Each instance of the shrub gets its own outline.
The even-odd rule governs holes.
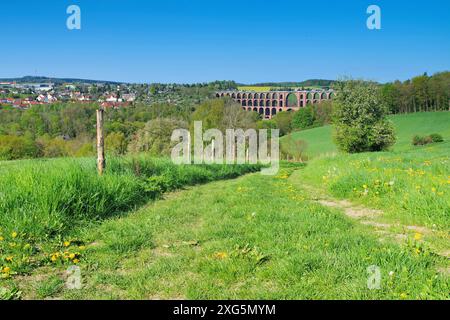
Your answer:
[[[428,136],[422,136],[416,135],[413,137],[412,144],[415,146],[427,145],[428,144],[442,142],[444,141],[442,136],[439,134],[432,134]]]
[[[309,107],[302,108],[297,112],[294,115],[292,121],[292,129],[306,129],[314,125],[314,116],[313,111],[311,106],[307,106]]]
[[[433,134],[431,134],[430,137],[433,143],[437,143],[445,141],[444,140],[442,136],[442,135],[435,133]]]
[[[372,151],[380,151],[385,150],[395,143],[395,135],[393,126],[391,122],[387,120],[387,110],[381,101],[378,87],[374,84],[361,81],[350,80],[342,82],[338,84],[338,94],[333,104],[334,112],[334,121],[335,125],[334,138],[339,149],[346,152],[353,153]]]

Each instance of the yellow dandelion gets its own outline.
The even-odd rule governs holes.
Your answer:
[[[3,273],[7,274],[11,272],[11,268],[9,267],[5,267],[2,269],[2,273]]]
[[[72,244],[71,243],[70,241],[66,241],[63,243],[64,247],[68,247]]]
[[[3,241],[4,239],[4,237],[0,236],[0,241]]]
[[[433,193],[436,193],[437,189],[433,187],[432,189],[431,189]]]
[[[73,260],[76,256],[76,255],[72,253],[70,254],[69,255],[69,259]]]
[[[403,292],[403,293],[400,294],[400,298],[403,300],[407,299],[408,295],[407,294]]]
[[[223,252],[219,252],[215,254],[215,257],[219,259],[225,259],[228,255],[227,253]]]
[[[51,257],[51,261],[54,262],[56,262],[58,258],[56,255],[52,255]]]
[[[13,261],[13,257],[12,256],[8,256],[8,258],[7,256],[5,260],[8,262],[12,262]]]
[[[418,233],[415,233],[414,238],[417,242],[418,241],[422,239],[422,234]]]
[[[74,259],[73,262],[74,264],[78,264],[79,263],[79,259]]]
[[[16,238],[18,235],[18,233],[16,232],[12,232],[11,236],[12,238]]]

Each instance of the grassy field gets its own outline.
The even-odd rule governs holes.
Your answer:
[[[83,290],[69,290],[63,287],[63,281],[56,270],[65,270],[63,266],[48,266],[20,281],[20,288],[27,298],[100,299],[317,299],[446,299],[449,288],[448,278],[436,271],[445,261],[425,250],[418,253],[415,240],[401,246],[390,242],[380,242],[374,233],[343,215],[339,210],[327,208],[313,201],[303,190],[296,187],[298,176],[289,176],[295,169],[284,169],[277,177],[270,177],[254,174],[233,180],[213,183],[172,194],[165,199],[153,203],[125,217],[108,220],[99,227],[88,230],[83,237],[89,242],[80,264],[83,280]],[[374,264],[382,270],[381,289],[368,290],[368,268]]]
[[[393,117],[399,139],[392,151],[351,155],[337,154],[324,156],[333,152],[329,126],[298,133],[316,142],[315,157],[305,165],[284,163],[278,175],[273,177],[254,173],[232,180],[210,182],[217,179],[232,178],[258,169],[254,167],[177,167],[163,160],[137,159],[113,160],[106,175],[100,179],[96,176],[93,160],[83,160],[75,165],[73,160],[15,162],[1,163],[0,194],[6,201],[0,202],[2,230],[0,245],[2,273],[8,275],[0,283],[0,298],[129,299],[449,299],[450,213],[450,137],[448,112]],[[80,267],[83,287],[79,290],[70,290],[65,285],[65,270],[74,263]],[[428,134],[441,133],[446,141],[422,147],[414,147],[409,144],[413,134]],[[369,290],[370,266],[376,266],[382,272],[379,290]],[[202,182],[210,183],[169,193],[184,186]],[[20,230],[13,229],[19,222]]]
[[[232,178],[260,169],[257,165],[228,166],[187,165],[181,166],[174,165],[170,160],[149,158],[145,156],[123,158],[110,158],[105,175],[101,177],[97,176],[95,159],[73,159],[31,160],[0,163],[0,275],[6,278],[14,275],[26,273],[54,258],[67,258],[62,254],[52,254],[64,250],[66,239],[74,238],[87,227],[98,224],[102,220],[122,215],[152,200],[159,198],[163,193],[175,190],[185,186],[198,184],[220,179]],[[71,260],[77,260],[80,254],[71,252]]]
[[[430,113],[419,113],[413,114],[392,116],[391,119],[394,123],[397,135],[397,142],[393,148],[394,151],[404,151],[411,149],[411,142],[414,135],[425,135],[433,133],[440,133],[446,140],[450,140],[450,112],[432,112]],[[332,126],[326,126],[308,130],[296,132],[292,134],[294,139],[301,139],[307,142],[308,146],[307,153],[309,157],[316,157],[320,155],[325,155],[337,152],[337,149],[332,140]]]

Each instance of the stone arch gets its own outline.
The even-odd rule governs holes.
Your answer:
[[[276,100],[272,100],[272,107],[277,107],[278,105],[278,101]]]
[[[271,113],[272,117],[273,116],[277,114],[277,112],[276,108],[272,108]]]
[[[280,100],[279,102],[279,106],[282,107],[283,107],[283,100]]]
[[[264,101],[262,100],[260,100],[259,106],[263,107],[264,105]]]
[[[270,108],[265,108],[265,116],[270,116],[270,112],[271,112]]]
[[[308,93],[307,95],[307,99],[309,99],[309,100],[313,98],[312,93]]]
[[[263,93],[260,94],[260,99],[265,99],[266,97],[267,96]]]
[[[291,108],[293,107],[297,107],[298,105],[298,99],[295,93],[289,93],[286,99],[286,106]]]
[[[276,93],[274,93],[272,97],[272,99],[278,99],[278,94]]]
[[[307,100],[307,105],[310,105],[311,104],[311,100]]]
[[[253,101],[252,100],[248,100],[247,106],[248,105],[249,106],[253,106]]]
[[[300,107],[304,107],[304,102],[302,99],[300,102]]]
[[[282,112],[284,110],[281,108],[279,108],[278,112]]]
[[[241,104],[241,100],[237,100],[237,103]]]
[[[258,112],[258,109],[257,108],[253,108],[254,113],[255,112]]]
[[[264,108],[259,108],[259,114],[262,114],[260,115],[264,114]]]
[[[247,106],[247,101],[245,100],[242,101],[242,106]]]
[[[266,100],[266,106],[270,107],[271,106],[270,101],[271,100]]]
[[[330,92],[328,96],[328,99],[333,99],[335,96],[334,92]]]
[[[216,97],[219,98],[220,96],[220,94],[218,93],[216,93]]]
[[[254,100],[253,104],[254,106],[258,106],[258,101],[256,100]]]
[[[319,93],[315,93],[314,95],[314,99],[316,100],[320,99],[320,94]]]
[[[314,99],[313,104],[316,104],[318,101],[319,100],[315,100]]]
[[[226,96],[229,97],[230,97],[230,93],[227,93]]]
[[[280,95],[279,99],[283,99],[283,94],[280,94]]]
[[[239,92],[237,95],[237,99],[241,99],[241,94]]]
[[[287,109],[288,112],[292,112],[292,109],[290,108]]]
[[[236,95],[234,92],[231,96],[231,98],[236,99]]]
[[[326,93],[324,91],[321,96],[321,99],[324,100],[328,98]]]
[[[254,99],[259,99],[259,94],[257,93],[254,94]]]
[[[247,99],[247,95],[245,92],[242,96],[243,99]]]

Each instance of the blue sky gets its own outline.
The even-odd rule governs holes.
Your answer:
[[[276,81],[299,81],[311,78],[335,79],[344,76],[382,81],[402,80],[425,72],[432,73],[450,69],[450,0],[415,1],[411,0],[324,0],[320,1],[286,0],[271,1],[259,0],[57,0],[18,1],[0,1],[1,48],[0,53],[0,77],[17,77],[27,75],[38,75],[138,82],[180,82],[187,83],[220,80],[233,80],[244,83]],[[82,30],[69,31],[66,27],[66,8],[72,4],[80,5],[82,13]],[[382,14],[382,29],[373,31],[366,29],[366,8],[373,3],[380,6]]]

